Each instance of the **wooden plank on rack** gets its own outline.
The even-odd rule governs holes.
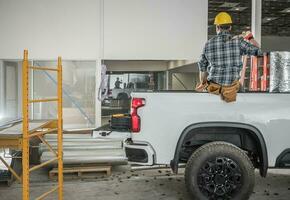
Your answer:
[[[47,120],[43,121],[31,121],[29,124],[29,132],[32,133],[40,131],[38,130],[42,130],[44,131],[48,129],[55,128],[57,128],[57,121],[55,120]],[[3,138],[11,138],[15,139],[22,138],[22,123],[20,123],[6,129],[0,131],[0,140]]]

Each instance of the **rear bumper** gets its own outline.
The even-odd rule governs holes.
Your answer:
[[[131,133],[129,132],[123,131],[125,132],[106,130],[99,129],[93,131],[93,136],[94,138],[105,139],[116,139],[122,141],[124,150],[125,150],[126,156],[127,157],[130,164],[134,164],[141,165],[150,166],[155,164],[156,163],[155,156],[156,155],[154,150],[150,144],[145,142],[135,141],[133,142],[131,138]]]
[[[126,141],[124,144],[126,155],[128,159],[128,160],[131,164],[146,165],[153,165],[155,162],[155,154],[154,150],[151,145],[147,143],[139,142]]]

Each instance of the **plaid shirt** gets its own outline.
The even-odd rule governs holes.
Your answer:
[[[229,32],[220,32],[219,34],[211,39],[206,43],[202,54],[199,62],[198,63],[200,71],[204,72],[208,72],[208,81],[212,81],[221,85],[231,85],[234,81],[239,79],[243,63],[242,62],[242,55],[258,55],[262,54],[261,50],[250,43],[246,41],[240,37],[233,38]]]

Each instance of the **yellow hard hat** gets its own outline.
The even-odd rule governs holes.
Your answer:
[[[214,23],[216,25],[231,24],[232,24],[232,20],[230,15],[228,13],[224,12],[220,12],[220,13],[216,15]]]

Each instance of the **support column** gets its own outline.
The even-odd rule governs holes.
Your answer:
[[[262,0],[252,0],[252,17],[251,22],[252,32],[254,36],[256,41],[260,44],[261,44],[261,28],[262,22]]]
[[[101,82],[101,78],[102,64],[104,57],[104,4],[105,4],[104,0],[100,0],[100,11],[99,9],[100,17],[100,25],[99,30],[100,35],[98,43],[99,51],[97,57],[96,65],[95,78],[95,85],[96,89],[95,98],[95,127],[100,127],[101,125],[101,102],[98,97],[98,93]]]
[[[98,98],[98,93],[101,81],[101,76],[102,62],[99,58],[96,62],[96,66],[95,79],[95,85],[96,89],[95,98],[95,127],[100,127],[101,125],[101,102]]]
[[[166,72],[166,90],[171,90],[172,88],[172,74],[168,69]]]
[[[4,74],[4,70],[3,61],[0,60],[0,121],[3,116],[4,118],[4,100],[5,102],[4,96],[5,98],[4,91],[5,84],[4,79],[5,81]]]
[[[30,91],[34,91],[34,70],[31,70],[30,83]],[[30,119],[33,120],[34,120],[34,113],[35,115],[34,108],[34,104],[31,104],[30,107]],[[31,92],[30,97],[32,99],[34,99],[34,92]],[[31,66],[34,66],[34,60],[31,60]],[[21,88],[21,85],[19,85],[19,88]],[[17,97],[20,99],[21,96]]]

